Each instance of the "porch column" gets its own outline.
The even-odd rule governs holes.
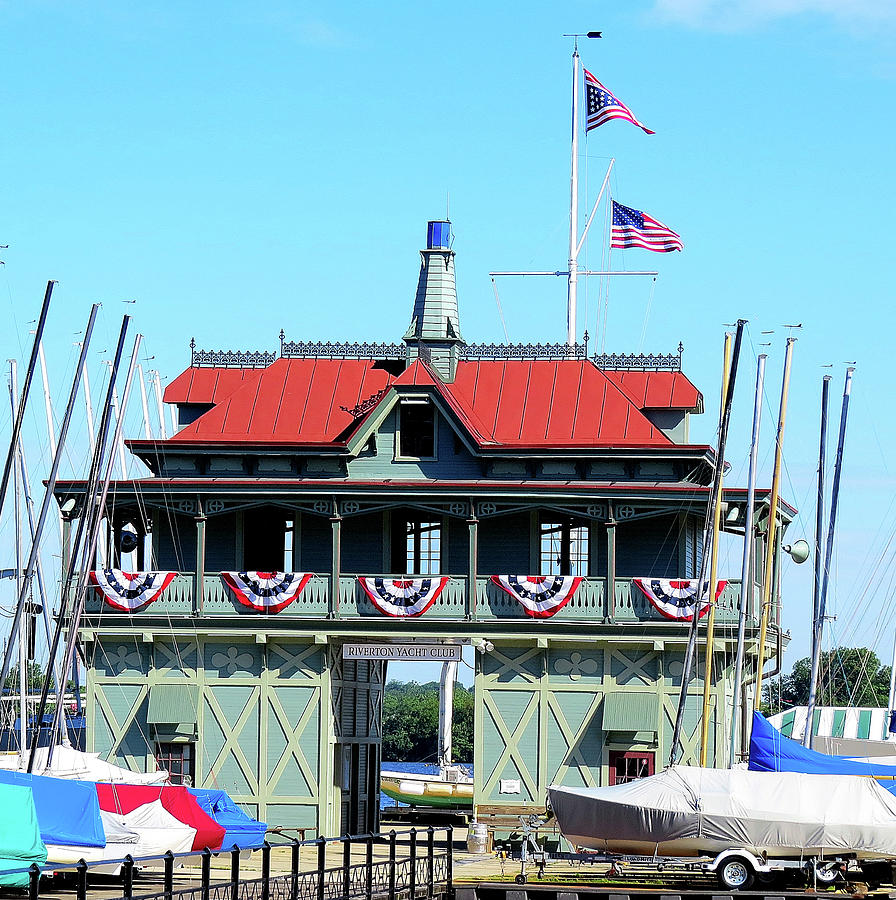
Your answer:
[[[206,518],[202,511],[200,502],[200,510],[195,519],[197,532],[196,539],[196,557],[194,591],[194,612],[201,612],[204,600],[205,551],[206,545]]]
[[[478,551],[478,520],[472,511],[471,518],[467,520],[469,532],[468,590],[466,595],[465,614],[467,619],[475,618],[477,607]],[[471,511],[473,508],[471,503]]]
[[[338,513],[338,507],[334,507],[335,514],[330,518],[332,529],[332,551],[330,585],[329,614],[330,618],[338,618],[340,602],[339,590],[341,571],[341,528],[342,518]]]
[[[606,617],[612,623],[615,618],[616,601],[615,597],[616,575],[616,521],[614,517],[614,508],[612,502],[608,502],[608,518],[606,523],[607,533],[607,569],[606,592]]]

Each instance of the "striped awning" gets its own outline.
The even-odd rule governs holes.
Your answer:
[[[836,707],[817,707],[814,712],[811,732],[813,736],[896,742],[896,735],[888,732],[889,710],[881,708]],[[807,706],[798,706],[777,714],[769,719],[770,723],[784,735],[796,740],[802,740],[805,732],[807,713]]]

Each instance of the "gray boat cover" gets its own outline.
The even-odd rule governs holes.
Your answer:
[[[549,801],[563,834],[574,844],[595,848],[611,847],[614,842],[643,842],[668,845],[671,841],[717,849],[722,846],[759,850],[814,849],[896,857],[896,798],[869,777],[815,774],[756,772],[743,769],[719,769],[677,766],[661,773],[620,785],[596,788],[549,787]]]

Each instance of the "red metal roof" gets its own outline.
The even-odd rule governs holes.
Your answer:
[[[632,371],[612,370],[605,373],[608,378],[615,383],[642,409],[676,409],[702,413],[702,394],[682,372],[656,371]]]
[[[370,360],[348,359],[279,359],[264,369],[189,369],[167,386],[165,402],[216,404],[167,442],[171,444],[241,443],[295,445],[339,445],[363,417],[348,412],[366,400],[374,407],[379,393],[391,386],[422,386],[432,389],[460,420],[478,445],[526,448],[667,447],[674,443],[645,417],[644,408],[698,409],[701,397],[687,377],[677,372],[604,372],[585,360],[460,360],[454,383],[445,385],[419,360],[396,377]]]

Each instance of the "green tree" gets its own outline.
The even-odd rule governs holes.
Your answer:
[[[819,682],[816,700],[818,706],[886,707],[888,701],[891,667],[882,665],[876,654],[868,648],[839,648],[821,654],[819,669]],[[791,672],[766,683],[763,689],[763,712],[774,714],[784,709],[808,703],[811,666],[811,659],[807,657],[795,662]]]
[[[424,683],[392,681],[387,682],[383,704],[383,760],[395,761],[436,762],[438,748],[439,687],[436,682]],[[452,723],[453,756],[455,760],[466,761],[472,759],[473,745],[473,694],[461,685],[456,685],[454,697]]]
[[[42,688],[44,677],[44,672],[40,663],[36,662],[28,662],[26,670],[26,677],[27,689],[29,692],[38,691]],[[14,692],[18,690],[19,684],[19,675],[18,664],[11,667],[4,682],[4,687],[7,692],[11,691]]]

